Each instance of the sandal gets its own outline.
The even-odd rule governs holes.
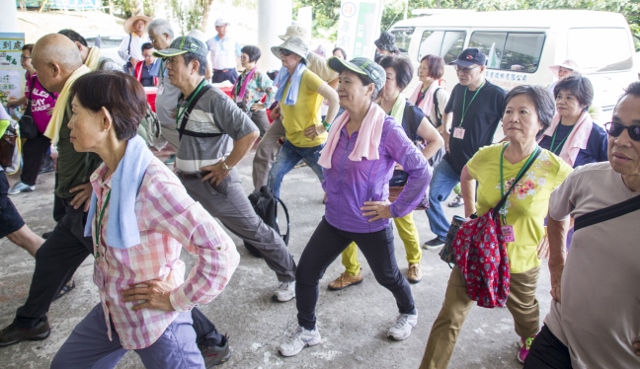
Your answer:
[[[54,296],[53,301],[55,301],[60,298],[64,296],[74,289],[76,287],[75,283],[73,279],[72,279],[64,285],[58,293]]]
[[[448,203],[448,207],[455,208],[455,207],[459,207],[464,205],[464,202],[461,196],[459,194],[454,200]]]

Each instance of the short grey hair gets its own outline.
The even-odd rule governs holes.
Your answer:
[[[147,32],[152,32],[157,35],[167,34],[173,41],[174,37],[174,33],[171,24],[165,19],[155,19],[147,25]]]

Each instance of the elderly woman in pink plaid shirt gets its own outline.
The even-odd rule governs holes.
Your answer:
[[[93,279],[99,289],[101,302],[79,323],[53,359],[51,368],[80,368],[88,367],[113,368],[128,350],[136,350],[146,368],[204,368],[203,358],[196,344],[190,311],[195,305],[208,303],[221,293],[239,263],[239,255],[233,242],[203,207],[189,196],[177,177],[149,151],[142,139],[136,135],[138,125],[146,110],[146,97],[143,89],[133,77],[119,72],[93,72],[79,78],[72,87],[72,117],[69,123],[71,141],[78,152],[96,152],[104,162],[91,176],[93,191],[85,234],[93,237],[95,258]],[[197,257],[195,265],[185,281],[185,265],[179,258],[183,247]]]

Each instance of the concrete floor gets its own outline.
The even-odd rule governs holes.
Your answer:
[[[385,337],[386,330],[396,318],[397,310],[391,294],[375,282],[370,269],[362,257],[365,280],[363,284],[338,292],[329,292],[325,286],[344,270],[338,259],[330,266],[321,282],[320,300],[317,309],[319,330],[322,335],[322,344],[304,350],[293,358],[282,358],[277,352],[277,347],[296,326],[295,302],[280,304],[271,302],[270,297],[277,284],[276,278],[263,261],[250,255],[235,237],[242,260],[226,290],[210,304],[201,308],[221,331],[229,334],[233,355],[221,368],[342,368],[347,369],[418,368],[431,326],[441,306],[450,268],[438,258],[437,251],[424,251],[422,263],[425,276],[422,282],[411,286],[421,318],[410,337],[402,342],[393,342]],[[93,258],[89,257],[75,273],[76,289],[67,296],[52,304],[49,315],[53,331],[48,339],[38,342],[26,342],[0,349],[0,368],[48,368],[51,359],[73,328],[99,301],[98,292],[91,279]],[[509,369],[522,368],[516,359],[516,335],[513,330],[513,320],[506,309],[485,309],[474,307],[468,317],[460,336],[449,368],[457,369],[476,368]],[[282,197],[289,209],[292,229],[289,247],[297,260],[323,214],[322,191],[317,179],[309,168],[293,170],[285,179],[282,190]],[[18,307],[22,305],[28,293],[34,263],[32,258],[5,238],[0,241],[0,327],[10,324]],[[12,196],[13,200],[28,225],[38,234],[50,230],[54,224],[51,217],[53,174],[39,176],[36,192]],[[542,320],[548,310],[550,301],[548,269],[544,260],[538,290]],[[246,193],[252,190],[251,173],[252,151],[239,165]],[[415,218],[423,242],[432,238],[425,212],[415,212]],[[129,352],[117,367],[123,369],[143,368],[141,362],[135,353]],[[402,243],[396,235],[396,256],[402,271],[406,274],[407,266]],[[190,268],[193,264],[193,257],[185,251],[182,256]],[[448,218],[463,210],[446,208]],[[18,180],[17,176],[10,176],[11,185]]]

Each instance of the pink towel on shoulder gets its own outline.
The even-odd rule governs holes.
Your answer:
[[[413,104],[419,107],[425,115],[425,116],[429,117],[434,103],[434,95],[435,91],[439,86],[438,81],[434,81],[427,89],[424,97],[420,104],[416,104],[417,99],[424,84],[421,81],[411,96],[408,101]]]
[[[593,125],[592,119],[587,111],[583,111],[572,131],[567,138],[559,156],[567,163],[573,167],[576,159],[581,149],[586,149]],[[543,134],[552,137],[556,128],[560,122],[561,118],[557,111],[549,128]]]
[[[383,125],[386,115],[383,109],[374,103],[371,103],[368,111],[362,122],[354,148],[348,158],[353,161],[361,161],[363,157],[369,160],[375,160],[379,159],[378,148],[380,143]],[[342,129],[350,120],[350,115],[346,110],[342,115],[335,120],[332,125],[325,145],[321,152],[321,156],[317,163],[324,168],[331,169],[331,159],[340,138],[340,133]]]

